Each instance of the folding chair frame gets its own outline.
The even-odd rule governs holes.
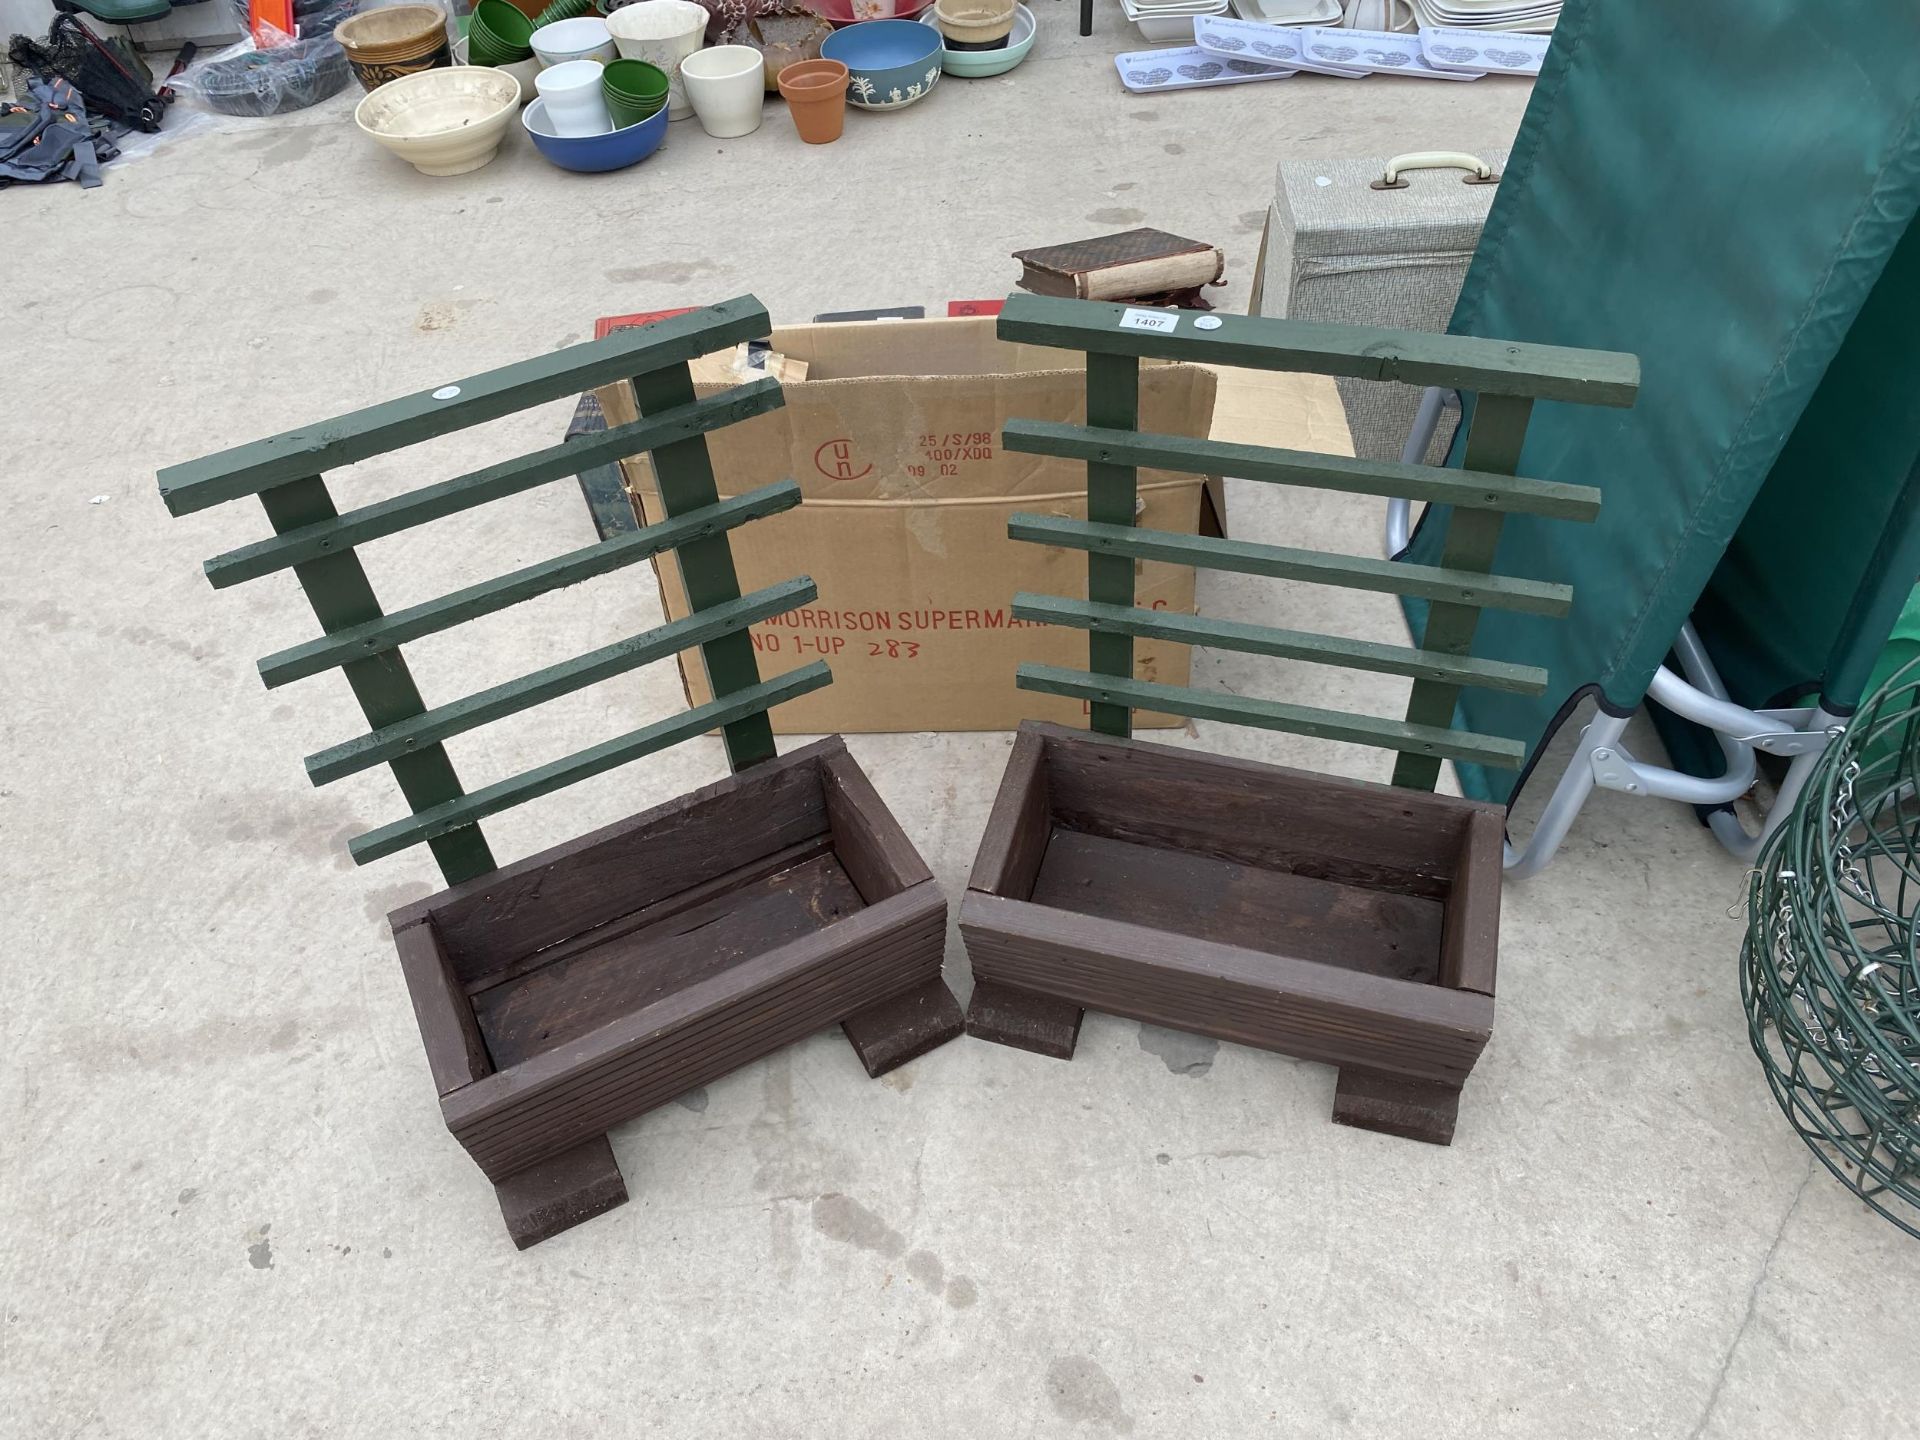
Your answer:
[[[1524,846],[1504,845],[1504,868],[1518,879],[1528,877],[1548,865],[1595,787],[1715,808],[1706,820],[1714,835],[1733,856],[1749,863],[1792,808],[1819,754],[1845,731],[1847,720],[1819,706],[1754,711],[1733,702],[1690,622],[1682,626],[1672,648],[1684,675],[1662,665],[1648,686],[1647,699],[1712,731],[1726,758],[1726,774],[1709,780],[1638,760],[1620,743],[1632,712],[1616,715],[1604,708],[1582,730],[1575,750]],[[1755,785],[1758,751],[1790,757],[1790,765],[1757,835],[1748,832],[1730,806]],[[1443,387],[1427,387],[1402,454],[1405,463],[1416,463],[1424,454],[1451,393]],[[1411,501],[1393,498],[1387,505],[1384,552],[1391,559],[1406,550],[1412,531]]]

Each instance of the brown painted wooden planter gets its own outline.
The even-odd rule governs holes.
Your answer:
[[[1089,1008],[1339,1066],[1334,1120],[1440,1144],[1452,1139],[1460,1088],[1491,1035],[1504,817],[1497,806],[1028,722],[1020,728],[959,915],[977,986],[966,1019],[970,1034],[1060,1058],[1071,1058],[1083,1010]]]
[[[393,912],[391,922],[447,1126],[496,1186],[511,1235],[524,1247],[625,1201],[627,1192],[605,1136],[606,1130],[831,1024],[840,1023],[870,1075],[878,1076],[960,1033],[960,1012],[940,978],[947,906],[927,867],[836,736],[762,763],[672,802]]]

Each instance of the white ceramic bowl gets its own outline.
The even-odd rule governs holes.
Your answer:
[[[576,60],[595,60],[604,63],[618,57],[618,50],[609,32],[606,21],[596,16],[578,16],[536,29],[531,36],[531,46],[537,59],[544,68]]]
[[[495,67],[500,73],[512,75],[519,84],[521,90],[520,103],[523,107],[535,99],[535,78],[542,68],[537,59],[531,57],[525,60],[502,66]],[[463,36],[454,43],[452,58],[454,66],[467,66],[469,62],[468,40]]]
[[[520,84],[511,74],[485,67],[462,66],[423,71],[391,81],[365,96],[354,112],[356,125],[376,142],[412,164],[420,173],[439,176],[457,175],[480,168],[494,157],[520,104]]]

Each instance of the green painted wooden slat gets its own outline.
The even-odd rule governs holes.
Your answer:
[[[438,519],[557,480],[572,477],[594,466],[717,429],[780,407],[784,402],[778,381],[764,378],[638,422],[576,438],[546,449],[346,513],[339,517],[231,551],[206,562],[205,571],[214,588],[223,588]]]
[[[612,571],[760,517],[789,509],[800,503],[800,492],[793,481],[786,480],[675,518],[529,566],[509,574],[273,654],[258,662],[263,681],[271,688],[383,651],[541,595]]]
[[[1446,568],[1412,565],[1284,547],[1076,521],[1052,516],[1018,513],[1009,518],[1008,531],[1011,538],[1064,547],[1316,583],[1551,616],[1566,614],[1573,595],[1568,586]]]
[[[1138,422],[1138,361],[1135,357],[1088,354],[1086,368],[1086,414],[1090,424],[1131,432]],[[1090,521],[1129,528],[1134,522],[1137,502],[1137,471],[1129,464],[1090,460],[1087,469],[1087,516]],[[1094,601],[1130,608],[1135,600],[1135,564],[1129,556],[1093,553],[1088,560],[1088,594]],[[1093,632],[1089,635],[1089,668],[1093,673],[1130,679],[1135,671],[1133,637],[1126,632]],[[1131,714],[1125,707],[1095,705],[1090,712],[1090,728],[1095,732],[1125,737],[1131,734]]]
[[[1468,337],[1255,317],[1163,311],[1151,312],[1173,320],[1173,331],[1122,328],[1125,305],[1014,293],[999,314],[997,334],[1003,339],[1104,354],[1158,357],[1262,370],[1304,372],[1618,407],[1631,406],[1639,384],[1639,361],[1634,355]],[[1215,327],[1201,330],[1194,322],[1203,318]]]
[[[1481,764],[1517,767],[1524,757],[1525,746],[1501,738],[1250,698],[1204,692],[1185,687],[1133,680],[1116,680],[1050,666],[1021,665],[1016,673],[1019,688],[1100,703],[1120,705],[1378,747],[1468,760]]]
[[[825,662],[816,662],[592,748],[478,790],[463,797],[370,832],[349,842],[349,851],[357,863],[364,863],[435,838],[452,830],[607,771],[733,721],[826,685],[832,679]]]
[[[351,551],[299,564],[294,571],[323,629],[338,632],[380,617],[380,606],[356,554]],[[401,653],[393,651],[344,665],[343,672],[370,724],[379,727],[399,723],[423,711],[424,705]],[[439,744],[431,744],[394,760],[391,769],[408,805],[417,812],[457,799],[463,792],[449,757]],[[259,498],[276,530],[288,531],[319,523],[336,512],[324,479],[314,476],[263,491]],[[467,824],[436,836],[431,845],[436,860],[448,885],[461,883],[496,868],[491,852],[477,824]]]
[[[1487,473],[1367,460],[1291,450],[1031,420],[1008,420],[1003,432],[1003,447],[1016,452],[1200,474],[1225,475],[1247,480],[1438,503],[1578,521],[1592,521],[1598,514],[1602,495],[1597,488]]]
[[[651,458],[662,506],[669,517],[698,513],[716,504],[718,490],[704,437],[697,436],[653,450]],[[739,600],[741,594],[729,541],[723,532],[708,538],[679,544],[676,555],[689,609],[694,612]],[[736,632],[702,644],[701,653],[713,694],[718,698],[758,685],[759,673],[750,635]],[[642,416],[660,415],[693,402],[696,387],[685,364],[634,378],[631,391]],[[723,734],[730,767],[733,772],[777,756],[769,720],[763,712],[745,713],[725,727]]]
[[[1533,404],[1529,399],[1481,394],[1478,398],[1465,447],[1465,462],[1471,469],[1496,473],[1512,472],[1518,467]],[[1456,570],[1485,572],[1492,571],[1504,517],[1494,511],[1454,510],[1448,516],[1448,530],[1441,558],[1443,566]],[[1438,603],[1428,609],[1420,647],[1440,655],[1468,655],[1479,620],[1479,609],[1471,605]],[[1453,683],[1425,681],[1413,685],[1405,718],[1412,724],[1443,727],[1453,722],[1461,688]],[[1391,783],[1407,788],[1432,790],[1437,783],[1441,762],[1432,756],[1402,754],[1396,762]]]
[[[818,597],[813,580],[804,577],[758,591],[730,605],[718,606],[483,691],[307,757],[305,764],[312,783],[323,785],[455,735],[663,659],[703,641],[743,629],[757,621],[792,609]]]
[[[601,339],[514,364],[447,386],[439,387],[161,470],[158,485],[169,512],[178,516],[493,419],[593,387],[673,365],[767,334],[771,327],[765,307],[749,295],[643,326],[620,329]]]
[[[1176,642],[1422,679],[1444,680],[1480,688],[1526,695],[1544,694],[1550,676],[1544,669],[1476,658],[1432,655],[1422,650],[1173,612],[1113,606],[1021,592],[1015,595],[1011,613],[1023,620],[1102,631],[1109,630]]]

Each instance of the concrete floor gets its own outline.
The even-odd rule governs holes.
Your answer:
[[[1698,1436],[1913,1435],[1920,1368],[1866,1348],[1920,1301],[1920,1250],[1817,1171],[1764,1092],[1736,999],[1739,872],[1682,810],[1602,795],[1553,869],[1507,891],[1499,1026],[1444,1150],[1329,1125],[1330,1069],[1091,1015],[1071,1065],[964,1040],[870,1084],[837,1032],[820,1035],[614,1132],[633,1203],[523,1255],[506,1241],[489,1187],[441,1126],[383,914],[436,886],[424,851],[354,870],[343,839],[400,813],[385,772],[312,792],[297,757],[361,728],[334,676],[264,695],[252,659],[311,633],[311,615],[286,577],[214,594],[199,560],[265,532],[245,505],[173,522],[155,498],[155,467],[583,338],[597,315],[757,292],[780,320],[828,309],[1004,293],[1014,248],[1144,222],[1223,242],[1240,304],[1277,160],[1505,144],[1525,104],[1525,86],[1298,80],[1152,99],[1119,90],[1117,11],[1083,42],[1060,0],[1043,0],[1041,48],[1006,80],[950,83],[901,117],[853,117],[839,146],[803,149],[775,106],[761,134],[717,143],[682,123],[658,159],[623,177],[562,176],[520,144],[465,179],[419,178],[354,132],[348,96],[279,122],[222,121],[79,189],[7,194],[11,397],[1,421],[6,669],[0,795],[6,977],[0,1020],[0,1430],[21,1436],[572,1435]],[[425,693],[444,698],[641,627],[658,612],[649,583],[629,571],[410,650]],[[854,736],[851,746],[949,891],[960,894],[1009,737]],[[374,575],[390,607],[583,543],[592,534],[577,490],[563,484],[382,545]],[[659,667],[454,745],[464,775],[499,776],[672,711],[678,685]],[[718,746],[706,740],[489,822],[497,854],[516,856],[719,775]],[[1373,552],[1378,505],[1237,490],[1239,534]],[[355,502],[556,437],[568,407],[555,405],[401,463],[363,465],[335,490]],[[1391,607],[1234,580],[1202,583],[1205,609],[1389,637]],[[1199,683],[1391,710],[1393,684],[1202,653]],[[1203,725],[1199,744],[1381,778],[1381,756]],[[956,935],[948,977],[969,985]]]

